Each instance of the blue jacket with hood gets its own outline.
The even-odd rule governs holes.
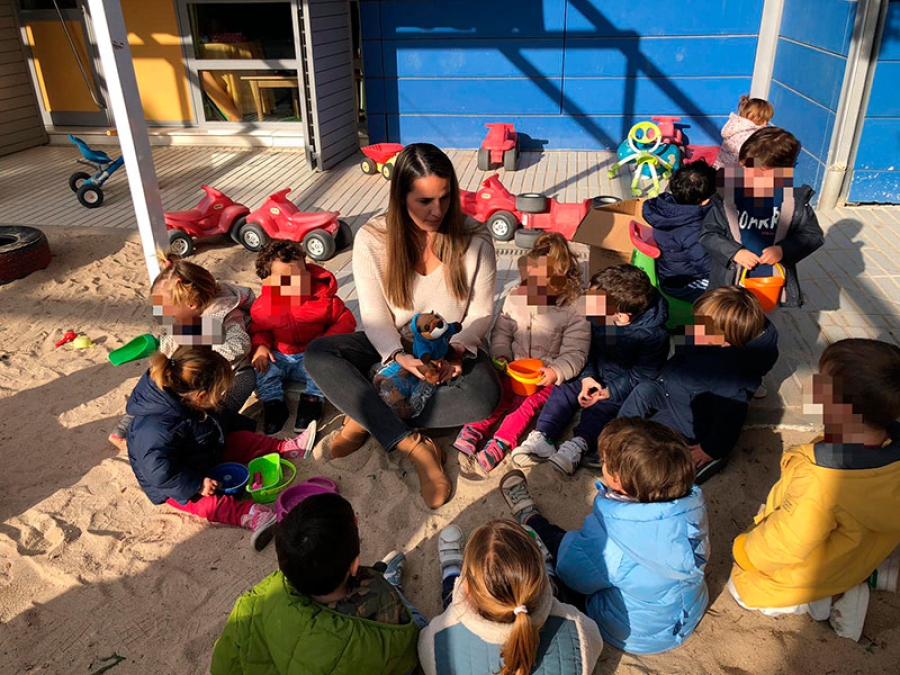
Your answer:
[[[708,279],[710,272],[710,255],[700,242],[703,221],[712,206],[708,202],[706,206],[678,204],[670,193],[664,193],[657,197],[646,201],[643,205],[642,212],[644,220],[653,227],[653,236],[660,250],[660,256],[656,262],[658,276],[662,285],[670,285],[677,277],[679,287],[686,286],[690,281]]]
[[[597,623],[604,640],[625,651],[641,654],[659,653],[680,645],[688,638],[701,620],[709,601],[704,571],[710,553],[706,508],[701,489],[695,485],[686,497],[667,502],[641,503],[610,498],[606,486],[598,482],[598,494],[581,530],[571,531],[562,539],[557,560],[557,573],[563,582],[577,592],[587,595],[587,613]]]
[[[170,498],[185,505],[200,489],[209,469],[222,462],[225,449],[225,436],[232,431],[255,431],[256,423],[247,417],[225,410],[205,414],[183,405],[175,394],[156,385],[147,371],[138,382],[126,406],[127,413],[134,416],[127,435],[129,460],[138,481],[152,503],[161,504]]]
[[[621,404],[640,381],[656,379],[665,363],[669,349],[669,335],[666,328],[668,317],[668,303],[656,290],[650,307],[624,327],[599,323],[591,319],[591,344],[587,363],[579,377],[593,377],[610,390],[610,402]]]

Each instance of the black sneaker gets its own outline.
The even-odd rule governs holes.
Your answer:
[[[264,434],[271,435],[279,433],[282,429],[289,416],[289,411],[285,401],[280,399],[271,401],[264,402],[264,424],[263,426]]]
[[[695,482],[696,485],[700,485],[719,472],[724,469],[727,463],[727,458],[721,458],[719,459],[714,459],[704,465],[696,471]]]
[[[300,433],[308,427],[310,423],[314,421],[318,422],[323,412],[323,400],[315,396],[307,394],[302,394],[298,403],[294,428],[294,433]]]
[[[581,466],[593,470],[598,470],[602,469],[602,465],[603,463],[596,448],[583,454],[581,460]]]

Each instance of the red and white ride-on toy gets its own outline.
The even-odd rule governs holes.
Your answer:
[[[577,203],[563,203],[541,194],[529,193],[516,196],[509,192],[500,181],[495,173],[483,181],[482,186],[477,192],[461,190],[461,207],[466,214],[485,224],[494,238],[499,241],[509,241],[515,238],[516,245],[530,250],[538,236],[544,232],[558,232],[571,241],[579,225],[587,213],[595,206],[620,201],[614,197],[589,198]]]
[[[489,130],[478,151],[477,164],[478,169],[482,171],[488,171],[492,165],[502,165],[506,171],[515,171],[518,157],[518,148],[517,133],[513,124],[501,123],[489,123],[485,125]]]
[[[237,233],[237,241],[250,251],[256,252],[262,249],[270,239],[283,239],[301,242],[307,255],[316,262],[328,260],[339,250],[343,250],[352,244],[352,231],[348,224],[338,219],[340,213],[336,211],[302,212],[287,196],[291,189],[286,188],[269,196],[259,208],[247,215],[246,221]]]
[[[361,161],[360,166],[363,173],[368,175],[380,172],[386,180],[390,180],[392,175],[396,157],[404,147],[402,144],[394,143],[381,143],[362,147],[361,150],[366,157]]]
[[[194,249],[194,238],[200,239],[218,235],[228,235],[237,242],[237,233],[244,224],[244,217],[251,211],[246,206],[235,202],[222,192],[206,185],[202,185],[205,195],[194,209],[165,213],[165,221],[168,232],[170,250],[181,256],[190,256]]]

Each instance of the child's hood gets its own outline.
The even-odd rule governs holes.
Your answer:
[[[742,133],[753,132],[762,127],[754,123],[750,120],[740,116],[735,113],[730,113],[728,120],[722,129],[721,134],[724,140]]]
[[[222,282],[218,282],[219,292],[202,314],[206,316],[215,317],[223,320],[232,311],[239,308],[248,313],[255,298],[253,291],[248,287]]]
[[[686,205],[677,203],[671,193],[664,193],[658,197],[645,201],[642,208],[643,217],[653,228],[666,231],[693,224],[701,225],[704,217],[711,207],[710,203],[703,205]]]
[[[594,502],[593,513],[605,528],[607,535],[630,559],[659,576],[675,580],[680,580],[695,576],[704,569],[709,556],[708,522],[705,502],[700,488],[695,485],[686,497],[667,502],[643,503],[611,499],[606,496],[608,488],[597,481],[598,495]]]
[[[148,415],[171,416],[182,418],[188,417],[192,415],[191,411],[185,406],[172,394],[159,388],[152,379],[148,370],[141,378],[132,393],[126,406],[127,413],[131,415]]]

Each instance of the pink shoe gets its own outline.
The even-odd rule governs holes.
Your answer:
[[[294,438],[282,441],[278,449],[279,454],[287,459],[308,458],[311,454],[315,443],[316,429],[316,422],[312,421],[304,431]]]
[[[474,455],[477,451],[477,444],[482,438],[482,434],[475,429],[472,425],[464,425],[458,435],[452,446],[458,450],[458,451],[468,456]]]
[[[250,540],[251,544],[256,551],[262,551],[268,544],[271,540],[273,536],[272,526],[277,522],[275,511],[267,506],[259,504],[254,504],[248,512],[248,513],[241,517],[241,526],[251,530],[253,533]]]
[[[479,464],[486,472],[490,472],[504,459],[508,452],[508,447],[506,443],[496,438],[492,438],[483,449],[474,456]]]

